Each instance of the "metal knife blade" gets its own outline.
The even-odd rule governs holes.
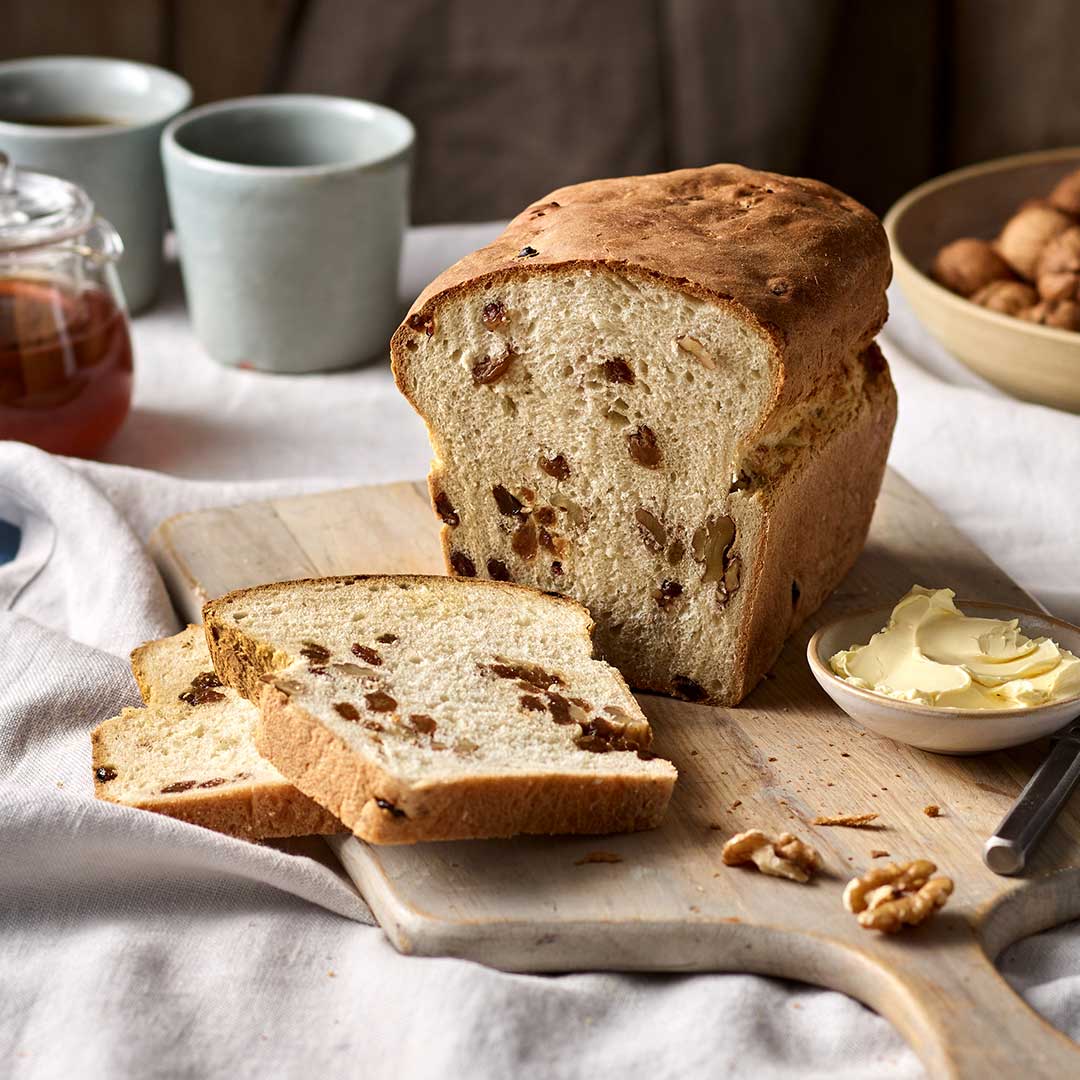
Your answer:
[[[1003,875],[1018,874],[1023,870],[1030,854],[1071,795],[1080,778],[1080,718],[1053,738],[1053,749],[1034,773],[983,848],[983,861],[993,872]]]

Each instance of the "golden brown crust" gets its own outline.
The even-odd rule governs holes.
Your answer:
[[[814,393],[833,373],[835,358],[860,352],[870,344],[888,315],[885,291],[891,276],[888,242],[878,219],[858,202],[823,183],[724,164],[660,174],[594,181],[559,189],[520,213],[498,239],[446,270],[422,292],[390,343],[397,385],[407,394],[407,343],[411,337],[437,327],[439,306],[448,299],[515,275],[604,269],[660,280],[678,290],[716,302],[768,337],[775,351],[775,407],[784,408]]]
[[[147,650],[153,643],[147,642],[131,651],[130,656],[130,661],[132,672],[144,704],[149,704],[153,691],[148,670],[145,661]]]
[[[778,657],[786,639],[816,611],[853,566],[863,548],[884,474],[896,416],[896,395],[885,362],[876,346],[872,346],[863,359],[869,370],[865,390],[869,406],[856,424],[835,432],[830,439],[815,445],[806,465],[781,477],[769,494],[770,507],[761,564],[763,568],[745,630],[746,655],[738,666],[743,681],[732,701],[719,704],[733,704],[749,693]]]
[[[626,777],[584,775],[538,776],[480,776],[416,786],[401,782],[346,745],[305,710],[292,704],[286,694],[267,684],[262,700],[262,719],[256,734],[257,749],[301,790],[333,811],[358,837],[376,844],[409,844],[423,841],[503,837],[525,834],[598,834],[651,829],[660,823],[674,784],[674,775]]]
[[[204,792],[186,792],[133,801],[116,798],[111,795],[108,782],[97,779],[97,770],[110,764],[103,731],[112,721],[106,720],[91,733],[95,796],[101,800],[161,814],[235,837],[253,840],[344,832],[342,823],[324,808],[288,783],[259,783],[236,785]]]

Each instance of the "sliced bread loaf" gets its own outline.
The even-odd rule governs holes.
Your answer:
[[[599,653],[619,667],[632,685],[714,703],[736,704],[771,666],[788,634],[819,606],[861,551],[882,477],[896,412],[895,393],[874,337],[885,319],[890,263],[886,238],[876,218],[860,204],[822,183],[722,165],[661,175],[592,182],[562,189],[524,211],[494,243],[459,262],[425,289],[391,342],[397,384],[427,422],[435,454],[429,483],[451,572],[519,582],[572,595],[593,612]]]
[[[223,680],[263,708],[256,739],[259,750],[295,785],[330,810],[361,838],[378,843],[509,836],[520,833],[601,833],[649,828],[660,822],[677,775],[673,765],[650,754],[651,728],[618,671],[592,656],[590,614],[576,602],[515,586],[447,578],[371,576],[280,583],[234,592],[204,606],[204,620],[215,669]]]
[[[125,708],[120,715],[103,722],[91,734],[95,795],[101,799],[156,812],[234,836],[255,839],[338,832],[343,828],[333,816],[290,784],[256,751],[253,734],[259,711],[215,676],[202,627],[190,626],[178,635],[146,644],[132,652],[132,667],[146,708]]]

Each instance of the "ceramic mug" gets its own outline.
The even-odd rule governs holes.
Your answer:
[[[161,137],[166,181],[190,312],[196,334],[212,357],[224,364],[277,372],[304,372],[345,368],[383,352],[398,317],[397,283],[402,241],[407,220],[409,180],[414,131],[410,121],[393,110],[363,101],[314,95],[273,95],[232,100],[198,108],[172,122]]]
[[[187,82],[173,73],[142,63],[102,58],[57,56],[0,61],[0,147],[18,166],[63,177],[86,189],[99,213],[113,224],[123,240],[124,253],[118,268],[125,297],[132,312],[146,308],[155,298],[159,289],[163,257],[162,244],[165,222],[165,201],[158,145],[163,126],[190,105],[192,90]]]

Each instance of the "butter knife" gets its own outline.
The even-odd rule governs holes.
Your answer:
[[[1080,718],[1052,739],[1053,745],[1051,752],[1031,777],[1012,806],[983,847],[983,859],[988,868],[1000,875],[1018,874],[1023,870],[1029,856],[1072,793],[1080,777]]]

